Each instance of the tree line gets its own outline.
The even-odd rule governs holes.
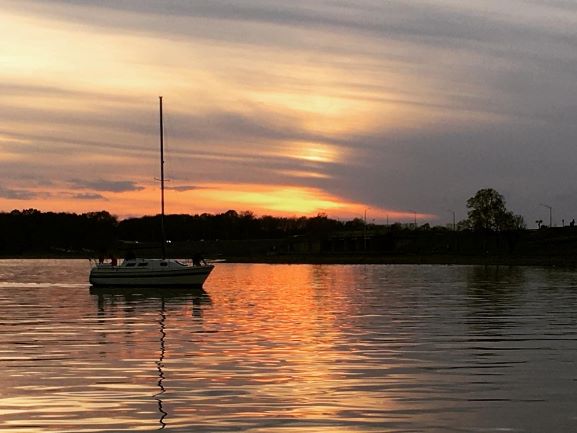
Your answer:
[[[106,250],[119,241],[159,242],[162,237],[160,231],[160,215],[120,220],[106,211],[82,213],[44,212],[34,209],[27,209],[0,213],[0,255],[63,251],[85,252]],[[336,232],[353,231],[376,228],[375,224],[366,225],[364,220],[357,218],[347,221],[339,221],[322,214],[312,217],[292,217],[256,216],[251,212],[230,210],[224,213],[191,215],[183,214],[165,216],[166,237],[171,241],[228,240],[273,239],[301,236],[313,238],[322,238]],[[468,219],[459,223],[459,229],[474,231],[503,231],[524,229],[523,218],[507,210],[503,196],[492,189],[482,189],[467,201]],[[389,227],[390,231],[408,229],[397,223]],[[423,230],[431,229],[427,223],[419,228]],[[446,228],[438,227],[432,230],[446,230]]]
[[[0,254],[21,254],[29,252],[87,251],[96,251],[105,250],[120,241],[159,242],[162,238],[160,231],[160,216],[147,216],[120,220],[106,211],[92,212],[80,214],[68,213],[42,212],[36,209],[28,209],[0,213]],[[178,215],[165,215],[166,238],[172,241],[196,241],[206,239],[240,240],[247,239],[266,239],[296,236],[320,236],[338,230],[359,229],[364,223],[360,219],[344,222],[332,219],[322,214],[312,217],[278,217],[268,216],[256,217],[251,211],[239,212],[231,210],[220,214]]]

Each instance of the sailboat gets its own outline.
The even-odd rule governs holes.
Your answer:
[[[214,265],[195,262],[190,264],[174,259],[168,259],[166,253],[166,238],[164,226],[165,213],[164,198],[164,148],[163,113],[163,100],[161,95],[159,99],[160,113],[160,140],[161,202],[161,217],[160,221],[162,237],[161,258],[126,258],[122,263],[118,264],[113,261],[109,263],[98,263],[92,267],[89,278],[91,285],[95,287],[196,287],[201,287],[214,268]]]

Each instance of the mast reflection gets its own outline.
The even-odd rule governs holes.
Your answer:
[[[159,420],[160,426],[159,430],[165,429],[166,425],[164,421],[168,414],[163,407],[163,401],[161,397],[166,391],[163,384],[165,378],[163,369],[164,365],[163,363],[165,354],[165,340],[166,336],[165,327],[166,316],[165,305],[165,299],[161,298],[161,308],[159,320],[160,330],[160,346],[159,359],[156,363],[159,378],[157,384],[160,391],[156,394],[154,396],[158,403],[158,410],[160,414],[160,418]]]
[[[155,361],[158,378],[157,382],[158,392],[152,396],[157,403],[158,413],[159,431],[167,427],[166,420],[169,414],[162,396],[166,393],[165,382],[164,363],[166,352],[166,337],[167,303],[172,303],[176,305],[185,305],[191,303],[191,316],[195,318],[202,318],[202,306],[212,304],[210,296],[201,288],[180,288],[176,289],[158,288],[112,288],[90,287],[90,293],[96,296],[99,314],[104,314],[108,306],[112,311],[119,302],[124,305],[124,310],[133,312],[140,307],[147,309],[155,308],[154,305],[158,305],[159,345],[158,359]],[[153,302],[158,299],[160,304]]]

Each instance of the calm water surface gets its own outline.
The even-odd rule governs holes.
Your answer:
[[[518,267],[275,265],[219,264],[205,285],[205,291],[122,293],[90,291],[87,281],[88,261],[0,260],[0,432],[108,432],[165,430],[175,432],[412,432],[504,432],[569,433],[577,431],[577,271]]]

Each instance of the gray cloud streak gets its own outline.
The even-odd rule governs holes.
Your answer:
[[[497,44],[505,41],[515,44],[527,41],[527,37],[562,41],[567,39],[567,31],[550,26],[538,28],[512,16],[495,10],[486,9],[472,10],[464,6],[459,8],[445,5],[441,2],[403,1],[376,2],[369,0],[359,0],[354,2],[326,3],[311,1],[294,1],[290,3],[266,0],[209,0],[199,1],[177,0],[152,1],[140,0],[21,0],[17,3],[26,8],[31,5],[56,16],[60,15],[63,19],[80,21],[103,26],[118,26],[114,19],[106,21],[100,16],[86,13],[87,6],[102,11],[109,18],[115,18],[111,13],[122,12],[163,17],[210,19],[234,22],[260,23],[300,28],[348,31],[386,39],[390,38],[409,40],[422,44],[436,40],[444,46],[452,41],[461,46],[466,42],[481,42],[485,44]],[[172,22],[164,21],[152,23],[145,20],[135,20],[132,24],[136,29],[168,33],[182,30]],[[536,2],[543,10],[560,8],[576,10],[569,2],[557,1],[547,7]],[[518,3],[519,8],[525,3]]]
[[[136,191],[144,189],[144,187],[138,185],[131,181],[113,181],[100,179],[96,180],[91,180],[73,179],[69,181],[71,186],[75,188],[86,189],[90,190],[112,192],[117,192]]]
[[[95,200],[99,201],[104,200],[104,201],[108,200],[107,198],[100,194],[92,193],[79,193],[77,194],[73,194],[70,196],[72,199],[79,200],[86,200],[88,201]]]
[[[31,191],[24,189],[15,189],[0,187],[0,198],[15,200],[27,200],[43,196],[43,194],[40,194],[35,191]]]

